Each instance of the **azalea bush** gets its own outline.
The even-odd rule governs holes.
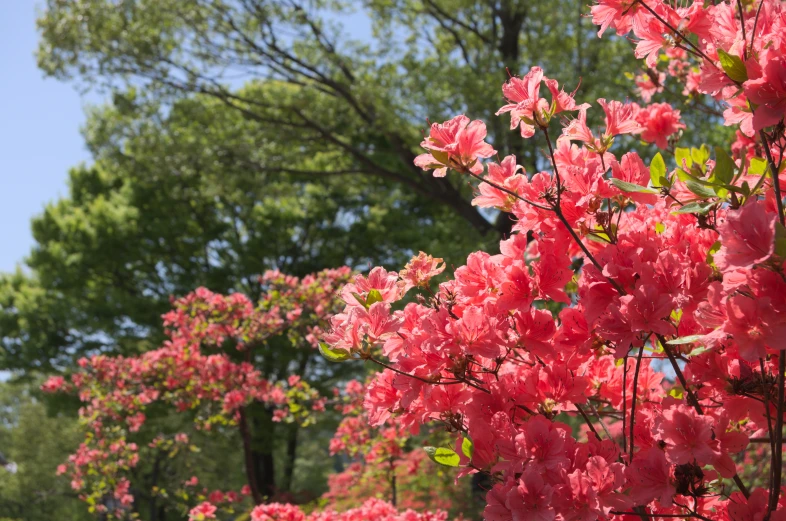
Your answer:
[[[411,507],[453,507],[448,496],[439,498],[436,493],[451,490],[452,476],[436,480],[437,468],[425,465],[426,453],[405,448],[410,434],[394,427],[379,429],[369,427],[362,405],[365,387],[355,379],[343,382],[330,393],[322,393],[305,379],[309,375],[302,364],[289,364],[280,378],[264,367],[283,350],[314,354],[328,317],[340,311],[343,303],[338,294],[352,273],[347,267],[319,272],[301,279],[273,271],[266,272],[259,281],[264,291],[256,304],[243,294],[220,295],[202,287],[173,302],[173,309],[163,317],[170,338],[162,347],[133,358],[98,355],[80,360],[80,369],[67,379],[56,375],[43,384],[43,391],[76,393],[83,404],[79,416],[86,439],[57,471],[70,477],[72,488],[94,513],[119,519],[139,518],[138,497],[155,496],[160,507],[180,513],[196,521],[248,513],[253,521],[279,520],[348,521],[366,516],[389,521],[441,521],[447,518],[446,509],[416,514]],[[304,428],[321,421],[328,408],[336,409],[343,418],[328,449],[331,455],[344,454],[352,463],[347,471],[331,478],[331,488],[320,503],[319,513],[307,517],[299,507],[279,501],[281,493],[263,488],[253,459],[254,443],[249,416],[252,406],[262,406],[276,423],[296,423]],[[243,486],[210,488],[194,470],[204,468],[196,459],[211,436],[238,440],[244,457],[233,471],[244,475]],[[184,417],[185,430],[172,432],[158,423],[148,426],[148,412],[161,413],[165,416]],[[162,475],[145,491],[138,467],[152,462],[153,473]],[[443,484],[437,491],[429,487],[436,483]],[[353,486],[341,488],[349,478]],[[156,433],[148,441],[143,434]],[[414,484],[425,476],[420,488]]]
[[[328,315],[339,309],[338,289],[350,278],[350,269],[345,267],[298,278],[271,271],[259,278],[263,294],[256,304],[243,294],[221,295],[202,288],[173,302],[173,309],[163,317],[170,338],[162,347],[135,357],[112,357],[98,355],[80,360],[80,369],[67,380],[62,376],[51,377],[42,387],[47,392],[65,391],[77,394],[83,405],[79,412],[86,438],[79,448],[57,471],[70,477],[72,487],[89,504],[91,511],[122,518],[135,516],[134,494],[152,494],[187,511],[197,501],[205,500],[230,512],[269,500],[277,491],[262,488],[260,470],[253,461],[256,439],[252,438],[250,413],[252,406],[261,407],[273,422],[296,423],[305,427],[317,421],[330,399],[304,379],[304,365],[300,361],[314,353]],[[240,442],[243,458],[239,471],[246,476],[244,485],[236,490],[207,490],[198,476],[189,474],[195,465],[188,464],[201,450],[195,438],[204,438],[214,431],[219,436],[232,436]],[[139,437],[151,410],[160,414],[182,417],[189,432],[153,432],[152,440]],[[154,463],[154,468],[175,458],[181,465],[170,472],[158,471],[161,477],[152,484],[152,491],[141,491],[132,478],[141,460]],[[284,366],[285,373],[279,376],[269,369],[280,350],[303,354]]]
[[[581,102],[581,89],[568,93],[538,67],[503,84],[504,105],[498,111],[525,140],[539,134],[546,140],[550,171],[527,173],[514,156],[498,158],[482,122],[463,116],[432,124],[415,164],[436,176],[464,176],[478,187],[474,205],[513,214],[514,234],[500,242],[499,254],[477,251],[435,288],[431,280],[446,268],[439,260],[422,253],[396,274],[379,267],[357,277],[343,289],[344,311],[334,316],[320,349],[333,362],[361,360],[383,369],[367,387],[364,405],[370,424],[418,432],[422,425],[439,426],[451,435],[451,442],[427,449],[435,462],[460,469],[460,475],[483,474],[490,480],[484,516],[489,521],[695,518],[738,521],[786,519],[782,456],[786,359],[786,232],[783,207],[786,94],[786,3],[779,1],[669,2],[661,0],[599,0],[590,11],[601,36],[610,28],[635,42],[635,55],[646,60],[647,76],[636,79],[643,105],[601,99],[595,104]],[[686,130],[680,112],[667,103],[646,104],[663,89],[705,99],[723,109],[709,116],[736,130],[735,142],[719,147],[680,144]],[[604,114],[604,128],[590,128],[587,117]],[[644,155],[628,150],[639,143],[649,144]],[[738,462],[757,465],[745,473]]]

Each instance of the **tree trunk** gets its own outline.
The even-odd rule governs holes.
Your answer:
[[[280,489],[285,492],[292,492],[292,484],[295,465],[295,461],[297,456],[298,436],[300,428],[297,424],[292,424],[288,430],[287,435],[286,456],[283,480]]]

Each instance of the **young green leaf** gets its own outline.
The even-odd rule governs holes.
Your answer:
[[[383,301],[383,298],[379,290],[375,289],[370,290],[366,299],[366,307],[368,308],[375,303]]]
[[[715,190],[711,187],[706,185],[710,183],[694,178],[687,178],[685,181],[687,188],[693,193],[703,198],[714,198],[716,194]]]
[[[659,152],[653,158],[650,164],[650,176],[652,183],[653,187],[658,187],[662,186],[660,179],[666,177],[666,166],[662,156]]]
[[[774,253],[778,256],[782,258],[786,258],[786,227],[785,227],[779,223],[776,223],[775,244],[775,249]]]
[[[367,303],[365,298],[361,295],[359,293],[353,292],[352,294],[357,301],[363,306],[367,309],[369,307]]]
[[[714,260],[714,254],[720,249],[721,245],[720,241],[716,241],[710,248],[707,253],[706,258],[706,262],[714,268],[715,267]]]
[[[748,175],[760,175],[764,174],[767,168],[767,161],[761,158],[755,157],[751,159],[748,171]]]
[[[731,182],[734,176],[735,164],[731,158],[724,149],[717,147],[715,148],[716,162],[712,174],[714,179],[724,184],[727,184]]]
[[[327,360],[331,362],[342,362],[351,358],[350,353],[342,349],[332,349],[330,346],[323,342],[319,342],[319,348],[320,354]]]
[[[468,437],[464,437],[461,448],[463,453],[466,457],[471,459],[474,451],[474,446],[472,442]]]
[[[691,157],[691,153],[689,149],[685,148],[677,148],[675,151],[675,156],[678,167],[686,170],[690,170],[691,166],[693,165],[693,161]]]
[[[717,50],[721,66],[728,77],[734,81],[740,83],[742,83],[748,80],[747,70],[741,58],[735,55],[731,55],[719,47]]]
[[[671,213],[676,214],[706,214],[712,207],[715,203],[690,202]]]
[[[458,467],[460,462],[460,456],[453,450],[448,448],[427,446],[423,448],[431,460],[441,465],[451,467]]]
[[[657,190],[621,180],[616,178],[612,178],[611,183],[616,187],[625,192],[630,192],[645,193],[656,194],[659,192]]]
[[[691,150],[691,157],[695,164],[697,164],[701,169],[703,171],[710,157],[710,153],[709,148],[705,145],[703,143],[699,149],[693,148]]]
[[[693,343],[701,339],[703,335],[692,335],[676,338],[665,343],[668,345],[679,345]]]

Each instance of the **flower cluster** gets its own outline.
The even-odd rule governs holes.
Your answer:
[[[488,147],[474,139],[471,147],[442,128],[486,128],[462,116],[435,127],[443,150],[463,149],[460,161],[438,161],[442,166],[481,180],[473,204],[512,213],[515,234],[501,241],[498,255],[477,251],[441,285],[407,283],[408,271],[390,272],[380,267],[357,277],[341,292],[346,308],[334,317],[321,349],[330,361],[366,360],[384,368],[367,387],[364,405],[371,425],[394,425],[416,432],[422,424],[442,425],[454,442],[428,450],[433,460],[468,474],[485,473],[492,482],[484,515],[487,521],[690,518],[731,521],[786,518],[781,479],[786,351],[786,235],[782,197],[786,95],[782,54],[786,9],[781,1],[690,3],[686,8],[655,0],[600,0],[591,12],[602,33],[610,26],[622,35],[632,31],[637,40],[636,54],[653,66],[661,51],[674,62],[671,75],[686,74],[695,66],[697,89],[726,102],[739,118],[734,123],[751,146],[747,150],[676,147],[684,123],[669,104],[637,105],[599,99],[607,129],[595,134],[586,124],[590,104],[579,104],[536,68],[502,86],[508,104],[501,108],[525,139],[542,131],[552,171],[527,174],[513,156],[487,163]],[[614,152],[614,137],[631,133],[674,153],[673,167],[658,153],[647,164],[637,152]],[[752,442],[769,444],[769,468],[747,485],[737,472]],[[549,133],[555,114],[575,112],[554,142]],[[550,101],[539,96],[543,81],[551,93]],[[585,425],[578,433],[568,425],[576,419]],[[417,165],[430,170],[435,164],[418,160]]]
[[[325,510],[313,514],[307,515],[295,505],[274,503],[257,506],[251,513],[251,521],[353,521],[357,520],[394,521],[447,521],[447,514],[443,511],[419,513],[412,510],[399,511],[389,503],[376,499],[369,499],[359,507],[340,512]]]
[[[783,3],[777,0],[763,0],[756,2],[723,1],[707,5],[703,2],[688,2],[682,7],[660,0],[600,0],[592,8],[593,22],[600,26],[599,36],[611,27],[621,36],[632,33],[636,40],[636,57],[645,58],[649,70],[636,81],[644,98],[662,89],[667,76],[674,77],[684,85],[684,94],[703,94],[726,102],[729,106],[724,115],[726,125],[738,125],[747,137],[766,127],[777,125],[786,113],[786,46],[782,35],[786,29]],[[660,56],[668,65],[665,73],[655,70]]]

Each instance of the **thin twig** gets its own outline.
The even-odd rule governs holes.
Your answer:
[[[639,350],[636,363],[633,382],[630,427],[630,446],[629,444],[630,459],[632,462],[634,451],[634,436],[635,414],[638,379],[642,357],[644,350],[643,345]],[[623,403],[623,409],[625,406],[624,401]]]

